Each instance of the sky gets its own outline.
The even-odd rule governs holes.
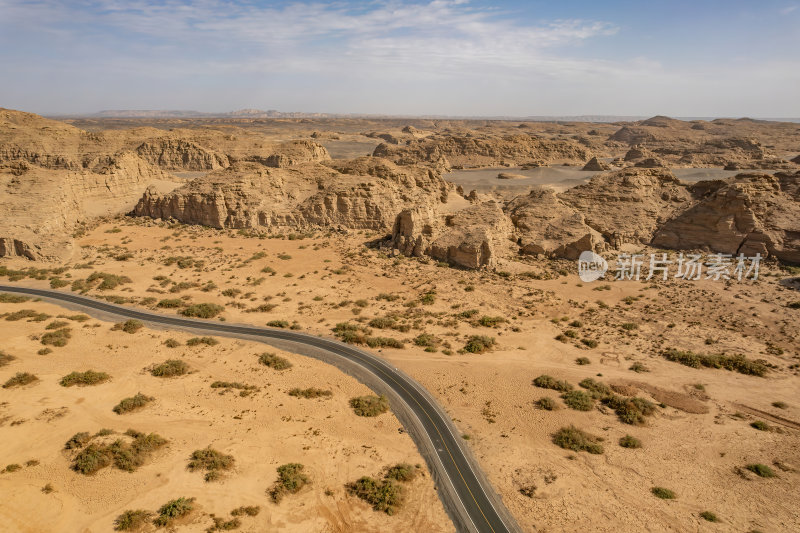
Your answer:
[[[800,0],[543,1],[417,0],[332,1],[182,0],[0,0],[0,106],[51,115],[89,113],[106,109],[166,109],[220,112],[248,108],[306,112],[478,116],[591,115],[773,117],[800,117]]]

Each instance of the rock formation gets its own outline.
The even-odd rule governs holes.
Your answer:
[[[583,166],[582,170],[587,171],[606,171],[611,169],[611,166],[607,163],[599,161],[596,156],[592,158],[592,159]]]

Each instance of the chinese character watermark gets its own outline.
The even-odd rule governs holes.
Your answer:
[[[751,257],[740,254],[735,257],[731,254],[716,253],[708,254],[704,258],[702,254],[680,252],[675,260],[669,258],[667,253],[651,253],[647,262],[643,254],[635,254],[619,253],[614,268],[614,280],[649,280],[656,278],[666,281],[671,276],[678,279],[691,280],[745,280],[757,280],[762,257],[759,253]],[[608,262],[601,256],[591,251],[581,252],[578,262],[578,271],[580,279],[585,282],[595,281],[604,277],[609,268]],[[643,278],[643,270],[647,271]]]

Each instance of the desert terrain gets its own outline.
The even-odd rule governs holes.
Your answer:
[[[76,119],[63,122],[3,109],[0,125],[0,283],[61,290],[164,313],[301,331],[362,345],[406,372],[429,390],[449,414],[497,493],[524,531],[797,531],[800,523],[796,499],[800,477],[800,172],[798,124],[750,120],[680,121],[663,117],[615,124],[375,119]],[[424,460],[390,411],[373,418],[357,416],[348,402],[370,390],[327,364],[255,343],[225,339],[195,343],[183,332],[116,326],[34,298],[17,302],[10,296],[0,302],[0,351],[9,356],[0,369],[0,448],[0,486],[9,497],[0,507],[0,518],[13,531],[108,531],[126,510],[156,511],[175,497],[195,498],[192,511],[168,525],[178,531],[204,531],[242,506],[259,506],[257,515],[237,518],[241,531],[453,531]],[[667,279],[614,280],[614,266],[601,281],[581,281],[575,260],[588,249],[613,262],[627,254],[718,253],[762,257],[757,279],[680,279],[671,272]],[[88,431],[94,444],[136,441],[129,428],[166,439],[131,473],[111,465],[88,475],[74,470],[76,450],[64,448],[73,435]],[[397,463],[415,466],[413,479],[402,484],[403,503],[389,513],[374,509],[347,485],[366,475],[378,478]],[[234,465],[209,481],[188,466],[192,452],[209,448],[234,456]],[[269,497],[280,465],[300,462],[311,482],[277,502]],[[63,376],[90,370],[109,374],[99,385],[62,387]],[[140,392],[155,399],[130,414],[115,414],[115,404]],[[187,364],[186,375],[154,377],[153,368],[171,358]],[[266,351],[291,361],[289,370],[276,370],[258,362]],[[332,391],[319,399],[289,396],[294,388]],[[46,334],[66,330],[64,346],[50,344]],[[13,377],[26,371],[39,379],[15,387]],[[217,381],[254,387],[211,386]]]

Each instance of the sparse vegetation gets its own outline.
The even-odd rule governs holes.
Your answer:
[[[762,421],[755,421],[750,424],[750,426],[758,430],[763,431],[771,431],[772,428],[766,422]]]
[[[169,309],[174,308],[178,308],[183,307],[184,301],[178,298],[174,298],[170,299],[164,299],[158,302],[157,307],[162,308],[167,308]]]
[[[350,405],[356,415],[366,417],[375,417],[388,411],[390,406],[388,400],[385,396],[366,395],[366,396],[355,397],[350,399]]]
[[[705,520],[711,522],[721,522],[721,521],[718,516],[714,513],[709,511],[704,511],[700,513],[699,512],[699,516]]]
[[[212,337],[205,336],[203,337],[194,337],[187,340],[186,345],[190,347],[201,345],[214,346],[220,343],[219,341]]]
[[[123,323],[118,323],[113,326],[111,330],[120,330],[126,333],[131,334],[135,333],[144,327],[144,325],[141,321],[133,319],[129,319]]]
[[[304,389],[296,388],[291,389],[288,393],[291,396],[295,397],[311,399],[316,398],[324,398],[331,397],[334,392],[313,387]]]
[[[675,499],[676,495],[674,491],[663,487],[651,487],[651,493],[657,497],[661,499]]]
[[[587,365],[591,364],[591,360],[589,358],[585,357],[580,357],[575,360],[576,364],[583,366],[583,365]]]
[[[303,473],[304,465],[297,463],[289,463],[277,467],[278,478],[273,487],[268,491],[271,498],[275,503],[279,503],[287,494],[295,494],[310,482],[308,476]]]
[[[16,359],[17,358],[0,350],[0,367],[6,366]]]
[[[492,337],[480,335],[473,335],[468,338],[463,350],[470,353],[477,354],[481,354],[488,351],[493,348],[497,341]]]
[[[30,297],[14,294],[4,293],[0,293],[0,303],[23,303],[29,301]]]
[[[189,498],[182,497],[170,501],[165,504],[158,510],[158,514],[152,523],[159,527],[166,527],[172,524],[175,520],[184,516],[191,512],[194,508],[194,504],[195,498]]]
[[[750,471],[763,478],[771,478],[776,477],[776,473],[768,466],[763,464],[757,463],[747,464],[745,468]]]
[[[134,471],[145,462],[152,452],[166,445],[167,440],[155,433],[147,434],[128,429],[126,433],[127,437],[132,437],[130,444],[119,438],[110,444],[90,443],[75,456],[72,467],[76,471],[84,475],[88,475],[112,464],[122,470],[130,472]],[[78,437],[77,442],[90,442],[93,437],[87,437],[83,434],[78,434],[68,441],[67,447]],[[109,432],[101,432],[96,436],[104,436]]]
[[[121,414],[128,413],[142,408],[149,403],[155,400],[155,398],[139,393],[138,393],[134,396],[125,398],[118,403],[113,409],[114,413]]]
[[[112,377],[104,372],[97,372],[92,370],[88,370],[84,372],[72,372],[61,379],[59,383],[64,387],[70,387],[75,385],[82,386],[87,386],[96,385],[107,381]]]
[[[273,353],[262,353],[259,357],[259,363],[275,370],[283,370],[288,369],[292,367],[292,363],[287,359],[277,355]]]
[[[558,405],[557,405],[556,401],[549,397],[543,397],[535,402],[538,408],[550,411],[558,409]]]
[[[188,364],[181,360],[175,359],[170,359],[162,363],[153,367],[150,372],[154,377],[172,377],[186,374],[189,370]]]
[[[548,375],[541,375],[533,380],[533,385],[538,386],[536,387],[555,390],[561,392],[567,392],[573,389],[572,385],[568,382],[564,380],[558,380]]]
[[[665,358],[671,361],[677,362],[689,367],[696,368],[706,367],[711,368],[722,368],[748,375],[753,375],[763,377],[768,370],[766,365],[759,361],[751,360],[740,354],[730,356],[722,354],[711,355],[709,354],[700,354],[690,351],[682,351],[672,348],[662,352]]]
[[[643,424],[646,416],[650,416],[655,412],[656,406],[651,402],[643,398],[635,397],[631,398],[613,395],[603,399],[602,402],[615,411],[621,421],[628,424]]]
[[[575,451],[585,451],[591,454],[602,454],[604,450],[600,443],[602,439],[598,437],[585,432],[573,426],[563,427],[553,435],[553,442],[562,448]]]
[[[24,386],[38,381],[38,378],[34,375],[30,373],[26,372],[17,372],[14,376],[10,378],[4,383],[2,387],[6,389],[15,387]]]
[[[63,328],[57,330],[48,332],[42,335],[40,339],[41,344],[59,347],[67,346],[66,345],[71,337],[71,330],[68,328]]]
[[[624,448],[629,448],[634,449],[641,448],[642,444],[640,440],[630,435],[626,435],[619,439],[619,445]]]
[[[224,311],[224,307],[220,305],[211,303],[201,303],[188,306],[180,311],[181,314],[187,317],[191,317],[207,319],[213,318],[215,317]]]
[[[218,479],[220,472],[229,470],[233,467],[235,460],[233,455],[225,454],[209,447],[201,450],[196,450],[191,454],[189,462],[187,466],[190,471],[202,470],[206,470],[205,481],[211,481]]]
[[[246,515],[252,517],[257,516],[260,511],[260,506],[242,506],[233,510],[229,513],[233,516],[239,516]]]
[[[593,409],[594,405],[594,398],[589,394],[579,390],[573,390],[564,393],[562,396],[565,404],[572,409],[582,411],[589,411]]]
[[[147,523],[152,516],[151,512],[144,510],[127,510],[117,517],[114,522],[114,529],[117,531],[134,531],[139,529]]]

